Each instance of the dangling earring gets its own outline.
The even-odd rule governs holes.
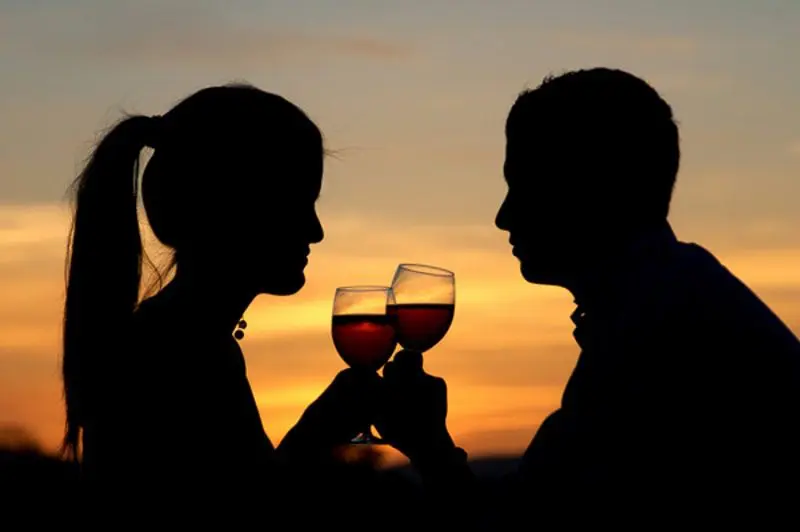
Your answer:
[[[243,339],[244,335],[244,329],[246,329],[247,325],[246,320],[242,319],[238,322],[236,330],[234,332],[234,337],[238,340],[239,340]]]

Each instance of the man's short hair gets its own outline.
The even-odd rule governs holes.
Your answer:
[[[533,149],[542,148],[545,156],[554,155],[566,164],[579,166],[578,177],[582,182],[570,184],[573,188],[582,189],[611,209],[621,209],[628,215],[662,219],[667,217],[680,161],[679,133],[670,106],[647,82],[627,72],[606,68],[593,68],[568,72],[557,76],[549,76],[537,87],[520,94],[510,112],[506,125],[507,137],[530,142]]]

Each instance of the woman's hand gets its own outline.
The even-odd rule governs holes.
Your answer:
[[[282,440],[277,450],[280,455],[291,461],[302,460],[314,460],[331,456],[331,452],[338,446],[346,444],[370,423],[374,414],[373,407],[377,402],[381,377],[376,373],[345,369],[338,374],[327,388],[314,402],[309,405],[298,422]]]

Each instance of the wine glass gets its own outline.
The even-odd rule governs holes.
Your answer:
[[[333,306],[332,327],[333,344],[343,361],[356,371],[376,372],[383,367],[392,355],[397,345],[395,329],[387,312],[387,306],[391,299],[391,288],[382,286],[349,286],[336,289]],[[350,443],[361,444],[383,443],[381,439],[372,433],[371,423],[353,439]]]
[[[405,349],[420,352],[429,350],[441,341],[449,330],[454,316],[455,296],[455,276],[453,272],[437,267],[419,264],[400,264],[397,269],[391,286],[393,299],[389,305],[389,313],[393,320],[399,344]]]

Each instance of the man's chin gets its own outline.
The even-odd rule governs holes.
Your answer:
[[[545,268],[538,264],[533,264],[529,261],[521,260],[520,269],[522,276],[526,281],[533,284],[548,285],[558,285],[558,283],[555,276]]]

